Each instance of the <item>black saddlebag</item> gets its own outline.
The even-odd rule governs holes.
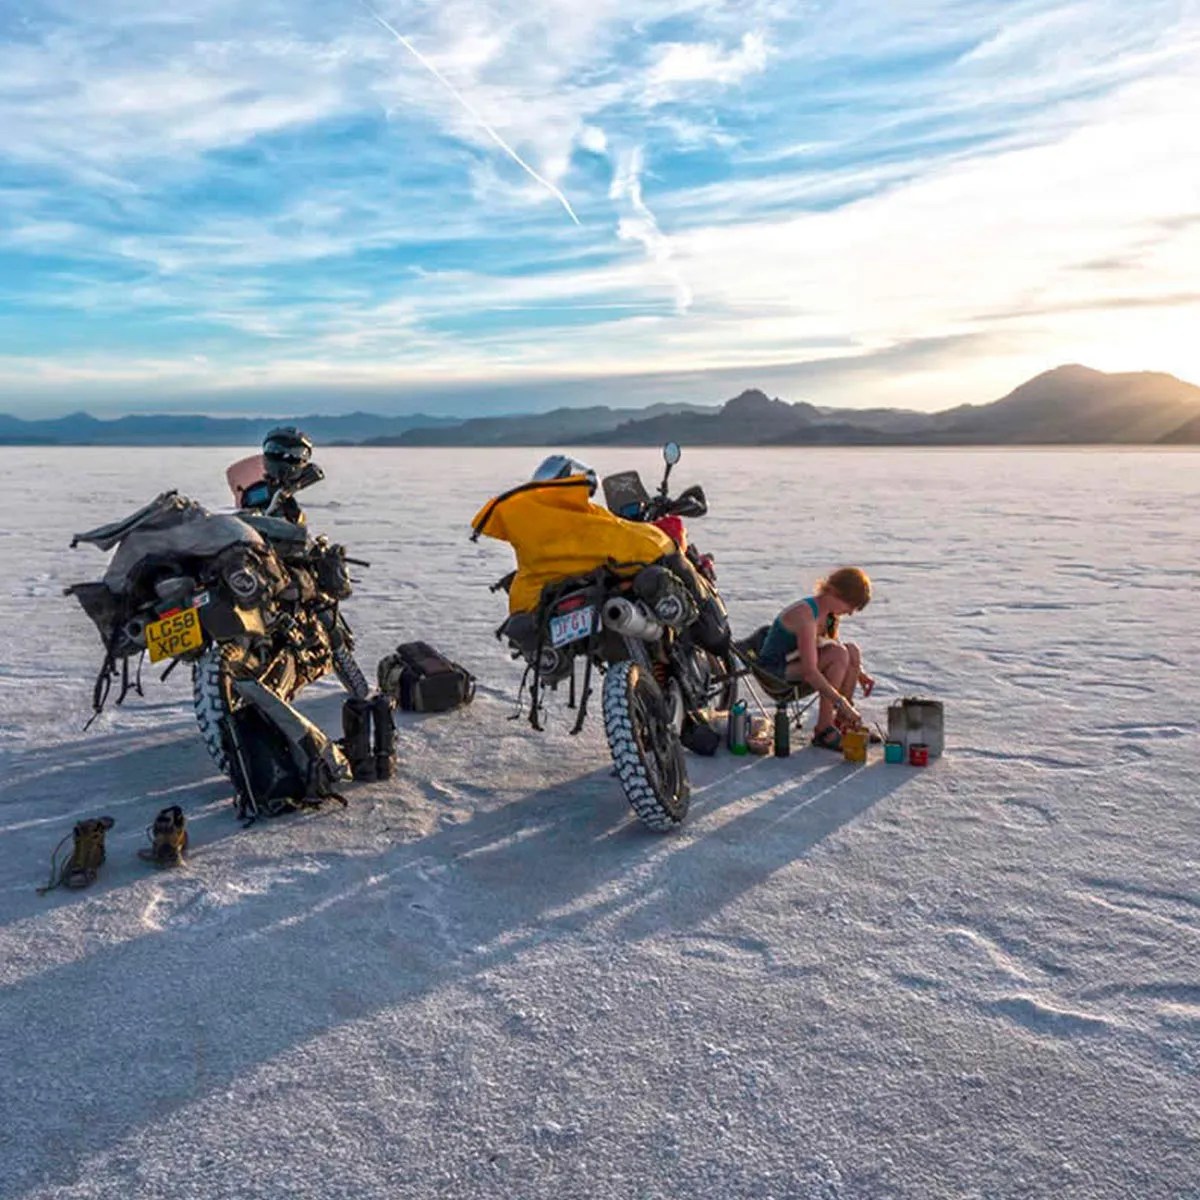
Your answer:
[[[225,721],[225,733],[232,779],[238,793],[239,816],[253,818],[261,815],[274,816],[299,808],[320,806],[327,798],[345,802],[335,789],[351,775],[346,759],[334,741],[290,705],[253,680],[237,680],[233,686],[243,702]]]
[[[394,653],[381,659],[378,665],[378,682],[380,691],[393,699],[399,708],[406,711],[429,712],[447,711],[469,703],[474,698],[475,678],[463,667],[447,658],[424,641],[400,644]]]

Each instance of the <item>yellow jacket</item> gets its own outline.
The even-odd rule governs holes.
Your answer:
[[[671,538],[653,525],[627,521],[590,502],[586,476],[574,476],[564,479],[523,485],[490,500],[472,519],[476,537],[482,534],[511,543],[517,556],[517,573],[509,593],[510,612],[535,609],[544,586],[552,581],[588,572],[611,559],[620,563],[650,563],[677,550]]]

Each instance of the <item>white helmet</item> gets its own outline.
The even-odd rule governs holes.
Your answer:
[[[532,481],[541,482],[581,475],[586,476],[590,495],[594,495],[598,485],[597,474],[593,468],[569,456],[560,453],[551,455],[541,462],[532,475]]]

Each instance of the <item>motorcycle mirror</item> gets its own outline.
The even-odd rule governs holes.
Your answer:
[[[670,506],[671,513],[683,517],[698,517],[707,514],[707,501],[702,489],[697,484],[686,489]]]
[[[325,478],[323,470],[314,462],[309,461],[304,467],[293,486],[293,491],[298,491],[321,481]]]
[[[663,456],[664,460],[668,466],[673,466],[680,461],[681,455],[681,448],[677,442],[673,441],[668,441],[663,447]]]

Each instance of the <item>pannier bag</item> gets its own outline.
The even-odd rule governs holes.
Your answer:
[[[275,816],[302,807],[317,807],[330,798],[346,804],[335,788],[350,776],[349,766],[340,748],[315,725],[287,703],[254,680],[238,680],[232,685],[243,703],[224,719],[231,777],[238,792],[239,816],[253,819],[261,815]]]
[[[475,693],[475,678],[464,668],[450,660],[424,641],[400,644],[394,653],[381,659],[378,665],[378,682],[380,691],[393,699],[401,710],[422,712],[444,712],[470,703]]]
[[[705,714],[690,714],[684,723],[680,738],[684,747],[693,753],[706,757],[710,757],[716,754],[723,740],[721,735]]]

